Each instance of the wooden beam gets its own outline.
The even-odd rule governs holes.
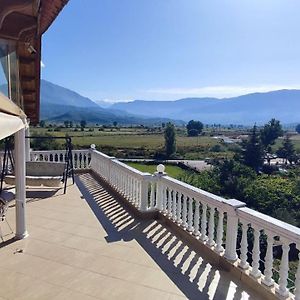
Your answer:
[[[34,56],[24,57],[20,56],[19,58],[19,62],[23,64],[30,64],[35,62],[35,58]]]
[[[26,82],[31,82],[35,80],[37,78],[34,76],[22,76],[21,79],[21,81]]]

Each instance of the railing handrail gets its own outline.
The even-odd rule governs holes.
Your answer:
[[[269,232],[274,233],[274,236],[279,236],[285,238],[294,242],[295,243],[300,243],[300,228],[297,227],[267,215],[259,212],[247,207],[237,208],[237,214],[239,218],[252,224],[252,226],[256,226],[260,230],[266,230]]]
[[[179,190],[183,190],[188,194],[192,196],[195,200],[199,199],[206,202],[206,203],[210,203],[212,201],[214,206],[217,207],[221,208],[226,204],[230,205],[230,204],[229,200],[206,191],[176,179],[168,176],[162,176],[162,183],[169,185],[170,185],[174,188],[176,188]]]

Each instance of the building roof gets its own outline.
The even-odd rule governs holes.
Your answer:
[[[40,72],[41,50],[41,36],[49,27],[69,0],[2,0],[0,4],[0,38],[16,41],[17,45],[17,52],[19,59],[19,73],[23,99],[23,108],[31,123],[35,124],[39,122],[40,101]]]

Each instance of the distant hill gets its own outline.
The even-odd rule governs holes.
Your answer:
[[[129,113],[143,115],[149,117],[159,117],[181,119],[185,121],[192,119],[200,120],[205,123],[238,124],[243,124],[247,125],[255,123],[264,123],[274,117],[278,119],[283,123],[295,123],[300,122],[300,90],[281,90],[264,93],[257,93],[249,94],[237,97],[220,99],[214,98],[189,98],[172,101],[148,101],[138,100],[131,102],[116,103],[111,106],[112,109],[116,109],[123,110]]]
[[[135,125],[139,124],[148,125],[157,125],[171,120],[165,118],[161,118],[140,116],[116,109],[108,108],[102,108],[90,99],[79,94],[73,91],[45,80],[41,80],[41,119],[49,121],[62,122],[68,120],[75,122],[79,122],[82,120],[92,123],[107,124],[112,124],[115,120],[118,124]],[[183,124],[183,121],[173,121],[178,124]]]

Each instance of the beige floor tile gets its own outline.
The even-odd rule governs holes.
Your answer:
[[[69,290],[64,290],[61,292],[52,299],[55,300],[92,300],[99,299],[101,298],[96,298],[83,294],[82,293]]]
[[[195,299],[233,300],[244,299],[259,300],[259,297],[245,287],[237,280],[230,277],[227,273],[216,270],[205,260],[198,256],[164,226],[156,221],[143,222],[135,219],[106,191],[88,174],[78,176],[83,183],[69,186],[65,196],[61,190],[57,192],[35,190],[28,193],[32,198],[27,203],[29,238],[8,243],[0,249],[0,276],[1,280],[0,299],[56,299],[88,299],[145,299],[158,300]],[[15,212],[12,206],[8,213],[9,222],[14,225]],[[89,188],[92,193],[88,194],[82,184]],[[94,211],[92,211],[88,203],[93,203]],[[83,187],[81,192],[77,186]]]

